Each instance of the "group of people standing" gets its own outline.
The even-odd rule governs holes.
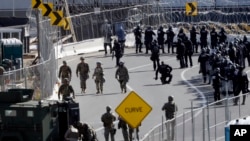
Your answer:
[[[60,85],[58,92],[58,99],[60,99],[62,94],[62,96],[64,100],[69,97],[75,98],[75,93],[73,88],[70,84],[70,83],[72,76],[72,71],[70,67],[71,66],[68,66],[66,61],[63,61],[63,65],[59,67],[59,72],[58,77],[62,79],[61,80],[62,85]],[[80,63],[77,64],[76,71],[76,76],[79,77],[80,81],[81,93],[86,93],[86,90],[87,86],[86,82],[89,78],[90,69],[88,63],[85,62],[83,57],[80,57]],[[126,83],[129,81],[129,75],[128,70],[124,64],[125,63],[120,61],[117,68],[115,75],[115,77],[118,81],[120,85],[121,91],[122,93],[126,93],[127,91]],[[94,81],[96,85],[96,90],[97,90],[96,94],[103,94],[103,84],[105,83],[104,72],[103,67],[102,69],[102,64],[99,60],[97,63],[96,61],[96,66],[93,73],[92,78]]]
[[[228,42],[223,42],[212,48],[209,47],[203,48],[201,53],[199,56],[198,61],[200,64],[200,69],[199,73],[201,73],[203,77],[203,82],[210,84],[212,83],[214,90],[214,101],[220,100],[222,92],[229,94],[233,93],[237,97],[240,93],[244,94],[242,104],[243,106],[245,103],[246,95],[249,91],[248,86],[249,81],[246,72],[244,72],[245,64],[245,60],[248,59],[250,51],[250,45],[247,39],[244,35],[243,40],[235,38],[233,42],[227,43]],[[238,97],[234,99],[234,105],[238,104],[239,99]],[[218,104],[222,104],[219,101]]]

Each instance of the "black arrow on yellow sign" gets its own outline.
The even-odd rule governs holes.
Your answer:
[[[39,8],[39,7],[42,2],[41,0],[32,0],[31,4],[32,2],[32,8]]]
[[[43,5],[42,12],[43,16],[50,16],[48,15],[52,12],[53,4],[53,3],[43,3]]]
[[[194,15],[192,14],[196,11],[196,7],[192,4],[194,3],[188,3],[188,4],[191,9],[191,11],[187,14],[190,15]]]
[[[186,15],[189,16],[196,16],[198,14],[197,9],[197,2],[190,2],[186,3]]]
[[[51,19],[51,23],[52,25],[63,26],[64,22],[62,19],[63,19],[63,12],[61,11],[53,11],[50,17]]]
[[[64,18],[64,30],[70,30],[70,26],[69,22],[70,18]]]

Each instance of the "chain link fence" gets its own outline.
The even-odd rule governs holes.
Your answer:
[[[57,57],[56,50],[53,43],[59,39],[57,39],[58,35],[57,28],[51,26],[50,21],[42,18],[40,14],[38,14],[39,22],[34,23],[36,28],[38,23],[40,29],[38,33],[38,43],[37,48],[38,52],[37,58],[34,60],[26,61],[24,58],[24,68],[20,69],[16,69],[12,67],[5,71],[3,76],[1,78],[1,91],[8,91],[8,89],[17,88],[21,88],[34,89],[33,100],[39,100],[44,99],[50,97],[53,93],[54,87],[57,82],[57,75],[55,70],[57,70],[57,60],[56,62]]]

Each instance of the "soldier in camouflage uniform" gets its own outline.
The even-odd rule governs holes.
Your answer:
[[[89,71],[90,73],[89,66],[88,64],[84,62],[84,58],[82,57],[80,57],[81,62],[77,65],[76,72],[76,74],[77,78],[79,73],[80,75],[80,85],[82,90],[82,94],[83,93],[87,92],[85,91],[86,89],[86,81],[89,77]]]
[[[125,67],[123,62],[120,62],[119,65],[118,69],[116,71],[115,78],[119,81],[121,89],[121,93],[124,93],[122,92],[126,93],[127,90],[126,85],[127,81],[128,83],[129,77],[129,76],[127,68]]]
[[[114,123],[113,123],[116,119],[116,118],[112,112],[111,113],[111,108],[112,107],[108,106],[106,108],[106,113],[103,114],[101,118],[101,120],[103,123],[104,129],[104,133],[105,141],[109,141],[109,133],[111,136],[111,141],[115,141],[114,134],[115,136],[116,130],[114,127]]]
[[[75,100],[75,95],[73,87],[69,84],[69,79],[68,78],[64,78],[63,83],[59,88],[58,93],[58,98],[60,101],[60,95],[62,95],[62,99],[65,100],[67,100],[68,97],[71,97],[71,92],[73,97]]]
[[[63,65],[61,66],[59,70],[59,74],[58,77],[61,78],[61,82],[63,82],[64,78],[69,78],[70,81],[71,79],[72,73],[71,68],[67,65],[66,61],[63,61]]]
[[[93,79],[95,78],[96,87],[97,91],[96,94],[102,93],[101,94],[103,93],[103,87],[104,79],[103,68],[101,66],[101,62],[98,62],[96,63],[97,65],[95,69],[92,77]]]

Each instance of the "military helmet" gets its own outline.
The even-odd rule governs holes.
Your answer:
[[[65,60],[64,59],[63,64],[67,64]]]
[[[124,62],[120,61],[119,64],[120,65],[124,65]]]
[[[173,101],[174,99],[174,95],[173,97],[172,95],[168,97],[168,101]]]
[[[101,62],[99,61],[97,61],[96,64],[100,64],[101,66]]]
[[[109,111],[111,111],[111,106],[106,106],[106,110]]]
[[[178,32],[182,33],[183,32],[183,28],[180,28],[180,31]]]

